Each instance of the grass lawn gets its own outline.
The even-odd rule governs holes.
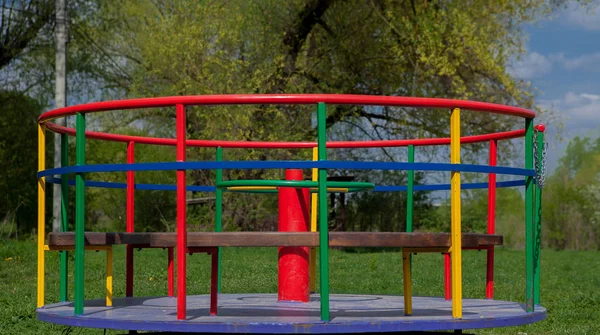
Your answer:
[[[544,321],[528,326],[503,328],[492,330],[472,330],[468,334],[600,334],[600,252],[549,251],[545,250],[542,255],[542,280],[541,295],[542,305],[548,309],[548,318]],[[36,249],[34,240],[23,241],[3,240],[0,244],[0,334],[104,334],[104,330],[65,327],[37,321],[35,311],[36,287]],[[330,253],[331,283],[331,293],[402,294],[401,253],[395,252],[365,253],[353,253],[334,250]],[[223,253],[223,292],[277,292],[277,251],[273,248],[228,248]],[[498,249],[496,256],[496,299],[524,302],[525,272],[524,251]],[[140,296],[166,295],[166,251],[148,249],[136,252],[135,279],[135,295]],[[413,287],[415,295],[443,296],[443,260],[440,254],[421,254],[414,257]],[[463,254],[464,297],[484,298],[485,268],[485,252],[468,251]],[[103,297],[105,253],[86,252],[86,299]],[[198,254],[188,258],[188,294],[203,294],[209,291],[209,256]],[[58,252],[46,253],[46,303],[58,301]],[[114,257],[114,281],[115,297],[124,296],[125,247],[116,247]],[[122,334],[127,332],[106,331],[110,334]]]

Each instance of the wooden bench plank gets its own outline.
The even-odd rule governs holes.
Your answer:
[[[188,247],[265,247],[296,246],[317,247],[319,239],[318,233],[304,232],[300,233],[276,232],[190,232],[187,237]],[[329,232],[329,242],[331,247],[396,247],[427,248],[450,247],[450,233],[432,233],[426,232],[406,233],[384,232]],[[114,233],[86,232],[85,237],[86,245],[107,245],[130,244],[142,247],[176,247],[176,233],[128,233],[118,232]],[[468,248],[495,245],[502,245],[504,236],[483,234],[463,233],[462,238],[463,247]],[[73,246],[75,242],[75,236],[74,232],[58,233],[48,233],[48,244],[50,248],[54,246]]]

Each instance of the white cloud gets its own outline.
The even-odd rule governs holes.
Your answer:
[[[532,52],[527,54],[521,59],[514,62],[512,66],[510,66],[509,71],[511,73],[516,77],[522,79],[531,79],[540,77],[551,72],[552,68],[552,61],[547,57],[536,52]]]
[[[564,20],[568,24],[572,26],[577,26],[582,27],[587,30],[600,30],[600,11],[597,3],[593,3],[591,6],[596,8],[591,8],[572,2],[567,7],[559,18]]]
[[[594,129],[600,127],[600,94],[584,93],[567,92],[562,98],[558,99],[540,101],[540,105],[545,108],[557,111],[566,125],[573,130],[578,129]]]
[[[563,67],[569,70],[580,70],[578,69],[598,71],[600,70],[600,52],[595,52],[597,53],[586,54],[574,57],[566,57],[564,53],[550,55],[549,58],[552,61],[560,63]]]

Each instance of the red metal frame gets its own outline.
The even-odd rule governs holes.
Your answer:
[[[308,302],[310,297],[309,272],[309,247],[280,247],[278,251],[278,301],[293,301]],[[301,189],[288,187],[279,187],[278,192],[278,231],[283,232],[305,232],[310,231],[310,210],[309,191],[306,187]],[[285,180],[303,180],[303,173],[302,169],[286,169],[285,174]]]
[[[126,204],[126,231],[131,233],[135,231],[135,176],[134,171],[127,171]],[[134,248],[148,248],[148,246],[141,246],[127,245],[126,250],[126,297],[133,297],[134,287]],[[168,276],[168,293],[170,297],[174,297],[174,279],[173,256],[173,248],[168,248],[168,264],[167,268]],[[127,144],[127,164],[135,164],[135,142],[130,140]]]
[[[134,171],[128,171],[127,174],[126,203],[126,228],[127,232],[134,232],[134,204],[135,186]],[[126,250],[126,297],[133,297],[134,259],[134,251],[132,245],[127,245]],[[127,143],[127,164],[134,164],[135,160],[135,143],[131,141]]]
[[[496,174],[490,173],[488,176],[488,227],[488,234],[495,234],[495,223],[496,201]],[[487,260],[486,283],[486,298],[493,299],[494,295],[494,247],[492,246],[487,249]],[[497,140],[490,140],[489,159],[489,166],[497,166]]]
[[[191,140],[186,140],[186,145],[192,147],[250,148],[257,149],[265,148],[276,149],[292,149],[313,148],[317,146],[317,142],[276,142],[242,141],[200,140]],[[326,148],[366,148],[389,147],[402,147],[410,145],[419,146],[450,145],[450,138],[432,138],[430,139],[414,139],[392,140],[368,141],[329,141]],[[112,134],[100,132],[93,132],[87,131],[86,138],[128,143],[133,142],[140,144],[176,146],[176,140],[174,139]],[[478,143],[493,140],[504,140],[522,137],[525,135],[525,129],[479,135],[465,136],[461,138],[461,144]],[[47,128],[55,133],[66,134],[70,136],[75,136],[75,129],[61,126],[51,123],[46,123]],[[544,126],[540,124],[535,127],[538,131],[543,131]]]
[[[508,115],[526,118],[535,118],[535,112],[523,108],[475,101],[433,98],[403,97],[393,96],[346,95],[340,94],[252,94],[248,95],[215,95],[193,96],[179,96],[122,100],[98,102],[76,105],[53,110],[43,114],[37,119],[40,123],[59,117],[83,113],[131,109],[168,107],[176,105],[190,106],[195,105],[229,105],[262,104],[287,105],[292,104],[315,104],[320,103],[344,105],[366,105],[445,109],[457,108],[474,111]]]
[[[53,132],[75,136],[75,129],[59,126],[50,122],[52,119],[76,114],[117,110],[165,107],[176,106],[176,139],[111,134],[98,132],[86,132],[86,138],[122,142],[128,143],[127,163],[134,164],[134,143],[176,146],[177,161],[184,162],[186,155],[186,147],[261,148],[313,148],[317,146],[317,142],[249,142],[206,140],[187,140],[185,106],[200,105],[255,104],[275,104],[279,105],[324,103],[337,104],[392,106],[444,109],[459,108],[467,110],[531,118],[536,117],[534,112],[523,108],[471,101],[447,99],[354,95],[320,94],[275,95],[219,95],[148,98],[100,102],[65,107],[44,113],[37,120]],[[186,318],[186,235],[186,170],[177,170],[177,261],[178,265],[177,292],[177,318],[181,320]],[[451,138],[434,138],[379,141],[340,141],[327,143],[327,148],[353,148],[449,145]],[[490,165],[496,165],[496,142],[500,140],[523,137],[526,130],[514,130],[510,131],[462,137],[460,142],[465,144],[490,141]],[[127,171],[127,231],[134,231],[134,191],[135,183],[133,171]],[[488,213],[488,233],[493,234],[495,230],[495,175],[489,174]],[[211,283],[211,314],[216,314],[217,264],[218,251],[212,252]],[[493,298],[493,276],[494,248],[487,248],[486,297]],[[133,246],[127,246],[126,295],[133,296]],[[168,248],[169,296],[174,296],[173,248]],[[451,286],[450,277],[450,254],[444,254],[446,299],[450,299]],[[539,124],[536,129],[543,132],[546,128]]]
[[[485,247],[463,248],[469,250],[486,250],[486,299],[493,299],[494,295],[494,245]],[[487,230],[487,234],[495,234],[495,222],[496,200],[496,174],[490,173],[488,176],[488,207]],[[445,294],[445,300],[451,300],[451,275],[450,270],[451,258],[450,254],[444,254],[444,272]],[[497,166],[497,140],[490,140],[489,159],[489,166]],[[543,125],[539,125],[540,132],[546,129]]]
[[[444,284],[445,300],[451,300],[451,287],[452,283],[451,278],[451,257],[450,253],[444,253]]]
[[[186,320],[186,253],[187,243],[186,220],[186,170],[177,170],[176,174],[177,178],[177,270],[177,319],[182,320]],[[177,141],[176,154],[176,158],[177,162],[184,162],[186,158],[186,114],[184,105],[178,104],[176,107],[176,137]]]
[[[168,248],[168,267],[167,265],[168,271],[168,295],[169,297],[173,297],[175,296],[175,292],[174,285],[175,287],[174,278],[174,250],[172,247]]]
[[[218,301],[218,293],[217,291],[218,287],[218,257],[219,247],[189,247],[185,249],[187,253],[191,254],[196,253],[206,253],[211,255],[211,273],[210,296],[210,309],[209,311],[210,315],[217,315]]]

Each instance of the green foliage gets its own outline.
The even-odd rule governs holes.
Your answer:
[[[496,204],[495,208],[496,212],[495,218],[496,234],[504,235],[504,245],[513,248],[524,248],[525,225],[524,216],[525,208],[523,196],[519,190],[514,188],[500,188],[496,190]],[[483,233],[487,232],[488,208],[488,195],[487,190],[462,191],[461,208],[462,230],[466,232],[474,232]],[[446,232],[450,231],[450,202],[448,198],[438,206],[433,208],[425,214],[422,223],[422,227],[428,230]]]
[[[407,192],[359,192],[349,197],[346,219],[347,220],[346,227],[348,231],[373,231],[402,232],[406,231]],[[407,181],[407,172],[392,171],[371,172],[360,174],[361,179],[376,183],[378,185],[406,185]],[[428,216],[431,205],[430,206],[427,192],[415,192],[413,202],[414,210],[413,215],[414,229],[429,228],[424,226],[422,221]],[[421,183],[424,177],[423,173],[416,172],[415,175],[415,184]]]
[[[22,232],[31,233],[37,222],[37,180],[36,176],[37,168],[37,128],[36,124],[37,118],[42,108],[38,102],[17,92],[7,91],[0,91],[0,103],[2,116],[0,120],[0,171],[2,171],[2,178],[0,178],[0,192],[2,198],[0,202],[0,225],[4,234],[13,233]]]
[[[166,3],[144,0],[123,3],[110,0],[94,6],[99,21],[108,22],[116,33],[105,45],[121,57],[127,69],[126,92],[130,97],[238,93],[341,93],[420,96],[470,99],[532,107],[532,88],[513,77],[505,70],[509,60],[523,53],[523,36],[519,26],[557,8],[563,1],[548,3],[542,0],[477,2],[458,0],[441,2],[297,0],[283,2],[272,0],[195,1],[177,0]],[[217,106],[188,108],[188,137],[201,139],[314,141],[314,106],[262,106]],[[445,111],[418,111],[408,108],[372,108],[361,106],[329,106],[327,122],[331,139],[387,139],[448,136],[448,119]],[[231,195],[225,198],[225,225],[231,229],[273,229],[275,202],[267,197],[244,195]],[[403,207],[405,195],[360,195],[348,198],[354,221],[365,221],[356,210],[364,211],[365,218],[378,213],[394,213],[392,217],[379,221],[395,222],[393,229],[400,229],[404,210],[386,210]],[[519,120],[483,113],[463,113],[464,134],[510,130]],[[226,160],[302,159],[311,157],[308,151],[225,150]],[[168,124],[172,136],[173,110],[154,111],[150,122],[147,113],[121,117],[127,125],[139,118],[165,129]],[[281,177],[277,171],[226,171],[224,179],[272,179]],[[212,172],[194,171],[190,176],[194,185],[211,185],[215,180]],[[212,222],[212,208],[208,204],[194,208],[197,221]],[[211,150],[189,150],[188,160],[213,160],[215,153]],[[470,228],[480,231],[482,220],[476,210]],[[338,154],[337,159],[347,159],[351,154]],[[477,145],[465,150],[478,150]]]
[[[135,190],[135,231],[174,231],[176,204],[175,206],[176,194],[172,191],[155,191]],[[124,231],[126,226],[126,189],[87,188],[87,200],[86,208],[90,209],[87,213],[87,218],[90,228],[97,230]],[[87,164],[98,164],[125,163],[127,159],[127,145],[123,143],[89,140],[87,148]],[[135,163],[167,161],[174,161],[175,155],[175,147],[159,146],[152,146],[137,144],[135,148]],[[175,185],[175,171],[149,171],[135,173],[135,184],[160,184]],[[101,173],[87,174],[86,178],[97,181],[126,183],[125,173],[119,172],[117,173]],[[131,135],[141,135],[147,133],[139,129],[125,132]]]
[[[546,180],[546,184],[543,190],[543,239],[546,245],[558,249],[573,249],[577,250],[598,249],[600,245],[600,212],[597,207],[600,200],[600,138],[595,139],[576,137],[568,143],[566,151],[554,173]]]
[[[522,26],[568,2],[536,0],[477,2],[462,0],[435,2],[396,1],[268,0],[197,1],[193,0],[81,1],[70,1],[71,35],[69,50],[71,92],[83,100],[99,95],[137,97],[237,93],[335,93],[421,96],[479,100],[533,108],[533,91],[527,84],[513,78],[506,70],[509,60],[524,53]],[[188,137],[196,139],[307,141],[315,139],[314,106],[260,106],[206,106],[188,108]],[[388,139],[448,136],[447,111],[416,111],[410,108],[373,108],[362,106],[329,106],[327,123],[331,139]],[[42,29],[11,66],[21,79],[10,83],[36,88],[40,100],[47,101],[51,92],[54,42],[52,29]],[[224,221],[226,229],[273,229],[276,221],[276,198],[271,196],[228,194],[224,201]],[[173,137],[173,108],[137,113],[108,113],[90,125],[102,130]],[[394,213],[375,229],[400,229],[404,220],[405,194],[360,194],[347,199],[356,225],[363,226],[374,213]],[[140,222],[139,229],[158,230],[171,229],[174,218],[173,192],[139,191],[136,195],[136,217]],[[124,220],[124,190],[88,190],[88,223],[96,229],[122,229]],[[469,134],[512,129],[518,120],[484,113],[463,113],[463,134]],[[310,159],[309,150],[225,150],[226,160]],[[123,145],[89,143],[88,163],[125,162]],[[426,194],[419,194],[416,226],[448,227],[444,216],[428,218]],[[214,210],[212,202],[189,209],[198,230],[211,229]],[[225,171],[225,179],[280,179],[281,171]],[[137,173],[136,182],[174,184],[173,173]],[[170,149],[138,151],[137,161],[174,160]],[[189,171],[190,185],[213,185],[214,171]],[[478,202],[466,216],[466,228],[480,231],[482,202]],[[187,160],[214,160],[214,149],[189,149]],[[122,174],[89,174],[90,179],[124,182]],[[339,153],[336,159],[365,158],[355,154]],[[469,146],[464,155],[478,151],[478,146]],[[373,156],[381,161],[387,153]],[[383,178],[375,172],[371,178]],[[403,159],[392,154],[392,160]]]

